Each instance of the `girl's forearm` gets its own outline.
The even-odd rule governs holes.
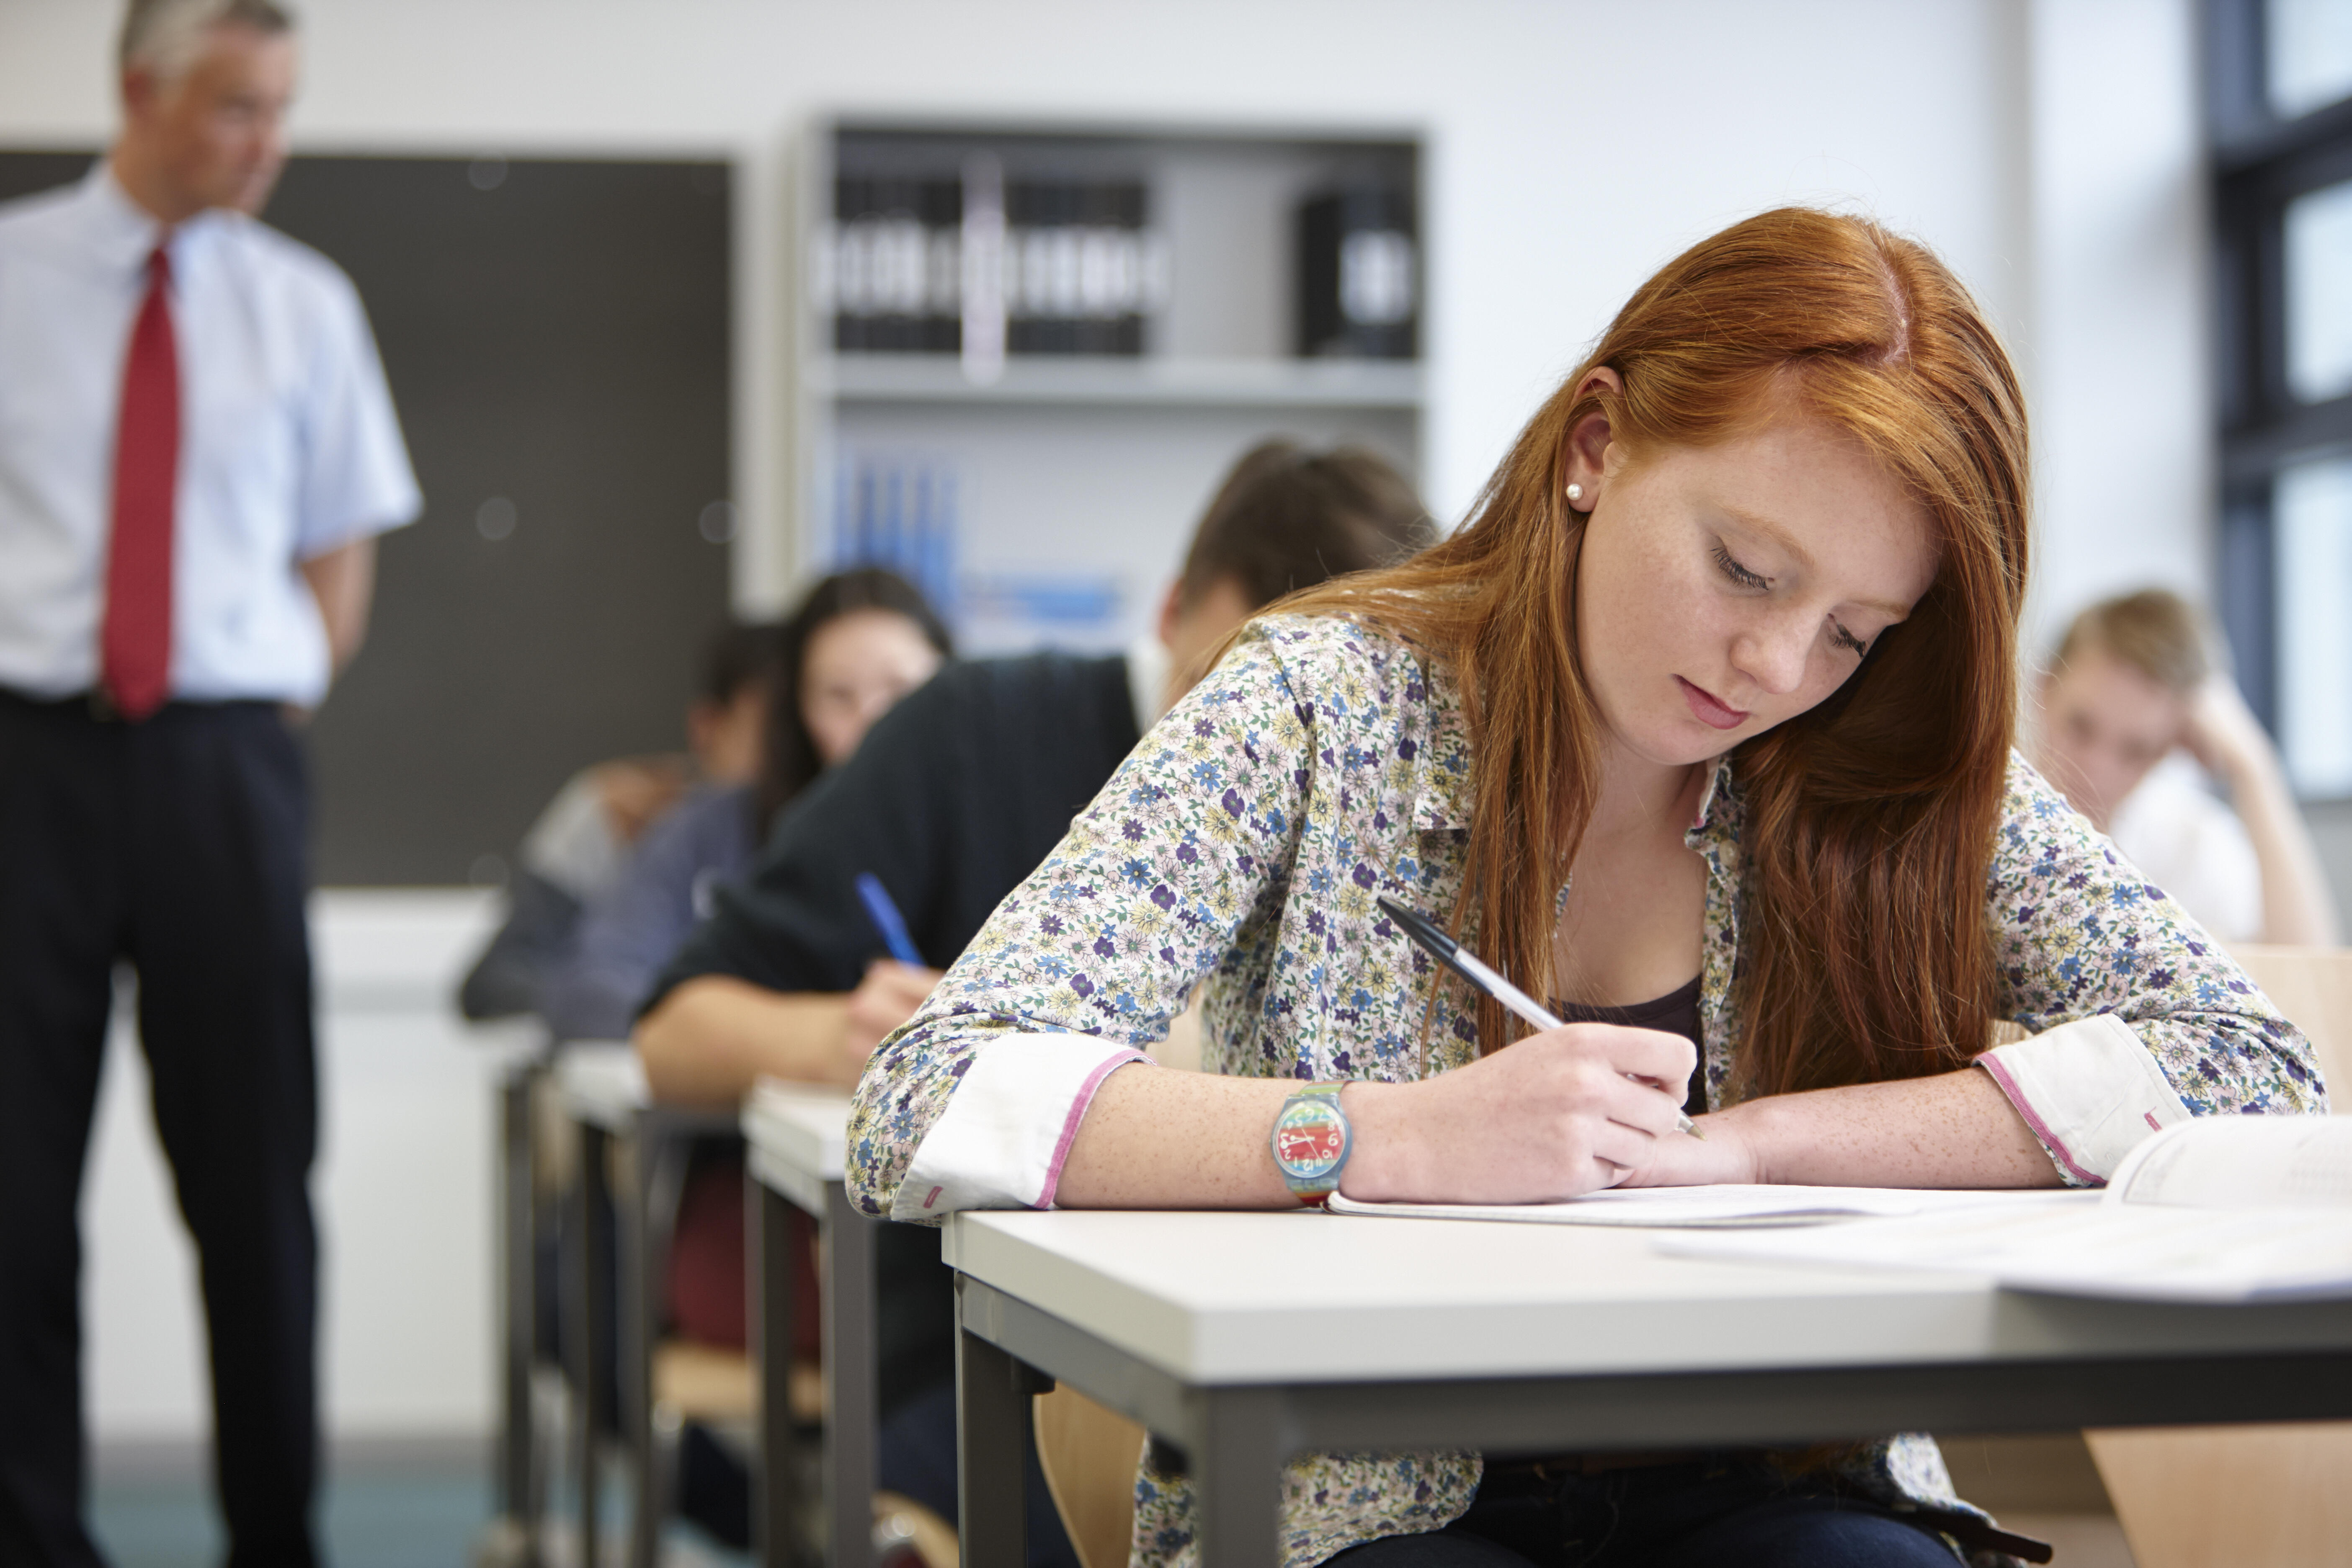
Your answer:
[[[1702,1120],[1710,1142],[1730,1134],[1750,1156],[1750,1180],[1801,1184],[1950,1188],[2010,1188],[2060,1185],[2054,1163],[1989,1073],[1970,1068],[1929,1078],[1854,1086],[1760,1099]]]
[[[1136,1064],[1116,1070],[1098,1087],[1069,1149],[1055,1194],[1062,1207],[1172,1209],[1297,1207],[1295,1200],[1273,1163],[1267,1142],[1283,1100],[1299,1086],[1290,1080],[1233,1078]]]

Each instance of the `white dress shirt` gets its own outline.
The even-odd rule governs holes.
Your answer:
[[[247,216],[214,209],[181,224],[170,236],[171,303],[181,375],[181,457],[175,504],[171,696],[197,700],[255,699],[315,704],[331,673],[325,627],[299,563],[415,518],[421,502],[366,318],[351,281],[327,258]],[[127,343],[162,226],[130,201],[103,159],[80,184],[0,205],[0,686],[36,698],[67,697],[96,686],[111,513],[113,457]]]
[[[2206,788],[2202,773],[2185,754],[2177,752],[2158,764],[2116,809],[2109,836],[2120,852],[2210,932],[2223,942],[2258,940],[2262,936],[2263,913],[2261,866],[2248,833],[2232,810]]]

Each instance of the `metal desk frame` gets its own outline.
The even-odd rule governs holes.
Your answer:
[[[830,1568],[871,1568],[873,1545],[866,1508],[843,1509],[848,1500],[870,1500],[877,1486],[877,1374],[875,1328],[877,1222],[849,1202],[839,1169],[812,1171],[764,1145],[753,1131],[753,1110],[744,1115],[752,1254],[754,1348],[760,1381],[760,1455],[756,1469],[753,1516],[756,1561],[765,1568],[793,1568],[799,1542],[820,1538]],[[790,1348],[794,1332],[790,1215],[796,1209],[817,1221],[824,1408],[819,1458],[825,1512],[813,1521],[796,1479],[805,1434],[794,1426],[789,1409]]]
[[[614,1205],[619,1267],[615,1332],[619,1428],[631,1478],[633,1507],[625,1560],[629,1568],[656,1568],[669,1500],[654,1427],[652,1361],[667,1254],[666,1238],[656,1237],[653,1216],[663,1208],[653,1152],[670,1140],[736,1131],[734,1111],[663,1105],[638,1094],[632,1102],[589,1103],[568,1092],[563,1102],[580,1134],[580,1169],[572,1209],[577,1245],[570,1305],[573,1442],[580,1562],[598,1563],[602,1476],[593,1415],[604,1390],[594,1348],[607,1328],[598,1282],[611,1263],[594,1215],[613,1197],[608,1161],[615,1145],[630,1146],[635,1154],[629,1190]]]
[[[496,1082],[498,1258],[499,1348],[497,1402],[499,1414],[493,1476],[497,1510],[476,1555],[491,1568],[539,1568],[543,1560],[547,1470],[542,1463],[535,1399],[538,1291],[536,1261],[540,1235],[533,1175],[537,1152],[533,1104],[551,1068],[552,1048],[545,1044],[504,1061]]]

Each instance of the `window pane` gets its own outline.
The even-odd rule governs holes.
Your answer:
[[[2283,118],[2294,118],[2352,94],[2352,0],[2267,0],[2265,14],[2268,94],[2273,110]]]
[[[2276,568],[2280,736],[2288,773],[2297,794],[2308,799],[2352,796],[2352,458],[2337,458],[2290,468],[2280,474],[2275,489]]]
[[[2305,402],[2322,401],[2352,392],[2352,181],[2307,194],[2288,204],[2284,216],[2286,376],[2292,395]]]

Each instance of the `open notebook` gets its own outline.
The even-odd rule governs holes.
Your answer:
[[[2222,1303],[2271,1299],[2352,1299],[2352,1118],[2228,1116],[2178,1123],[2136,1147],[2102,1194],[2023,1194],[1824,1228],[1766,1234],[1660,1237],[1653,1243],[1659,1250],[1685,1256],[1845,1267],[1911,1268],[1988,1274],[2011,1288],[2074,1295]]]

